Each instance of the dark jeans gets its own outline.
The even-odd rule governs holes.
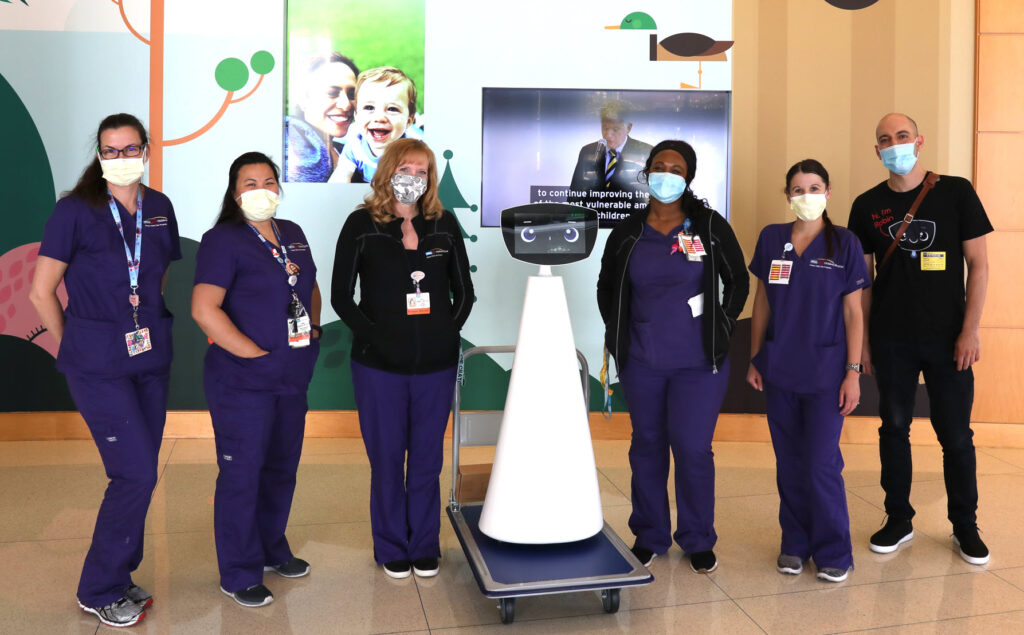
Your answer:
[[[974,391],[974,378],[972,369],[957,371],[953,357],[953,343],[948,341],[911,342],[871,341],[872,362],[879,392],[879,407],[882,424],[879,429],[881,472],[881,485],[885,493],[885,511],[891,518],[910,519],[915,513],[909,501],[912,477],[912,463],[909,434],[919,373],[923,373],[930,404],[931,422],[943,452],[943,469],[948,502],[948,517],[955,527],[975,524],[978,496],[976,474],[976,459],[970,420]]]

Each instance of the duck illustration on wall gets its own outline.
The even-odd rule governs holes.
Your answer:
[[[698,82],[696,86],[684,82],[680,82],[680,88],[689,89],[700,89],[702,85],[702,61],[728,61],[725,52],[733,46],[734,41],[716,40],[704,34],[689,32],[681,32],[669,36],[659,41],[656,32],[649,35],[649,61],[698,61]],[[606,26],[605,29],[638,30],[657,30],[657,24],[649,14],[637,11],[626,15],[619,25]]]

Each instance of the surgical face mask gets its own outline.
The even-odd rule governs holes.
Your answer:
[[[815,193],[810,193],[802,195],[790,197],[790,208],[800,220],[807,221],[814,221],[821,217],[826,208],[827,198],[825,194]]]
[[[397,173],[391,177],[390,182],[392,186],[395,197],[401,203],[407,205],[415,203],[425,192],[427,188],[427,179],[421,176]]]
[[[894,145],[881,149],[879,152],[883,165],[892,172],[898,175],[906,175],[913,169],[917,162],[918,158],[915,154],[915,142]]]
[[[662,203],[671,203],[679,199],[685,191],[687,187],[687,182],[683,177],[675,174],[664,172],[653,172],[648,175],[648,188],[651,195]]]
[[[279,204],[279,197],[277,193],[266,189],[257,189],[253,190],[248,190],[242,193],[239,199],[239,204],[246,219],[250,221],[257,222],[264,221],[273,217]]]
[[[138,182],[143,176],[145,169],[145,164],[142,157],[128,158],[100,159],[103,178],[111,184],[118,186],[127,186]]]

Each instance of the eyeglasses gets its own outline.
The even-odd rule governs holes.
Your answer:
[[[105,147],[99,150],[99,153],[102,158],[108,160],[117,158],[119,156],[123,156],[127,158],[134,158],[141,155],[145,145],[129,145],[119,149],[111,147]]]

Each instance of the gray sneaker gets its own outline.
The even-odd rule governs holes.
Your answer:
[[[142,620],[146,614],[142,605],[136,603],[126,596],[110,604],[102,607],[89,607],[78,601],[79,606],[86,612],[96,615],[103,624],[114,627],[125,627],[133,625]]]
[[[784,554],[780,554],[777,561],[777,571],[782,574],[799,575],[802,571],[802,560],[800,557]]]
[[[125,589],[125,597],[146,609],[153,604],[153,599],[150,593],[138,585],[133,584]]]
[[[831,567],[825,567],[819,569],[817,576],[819,580],[836,583],[844,581],[848,578],[850,569],[845,570]]]

